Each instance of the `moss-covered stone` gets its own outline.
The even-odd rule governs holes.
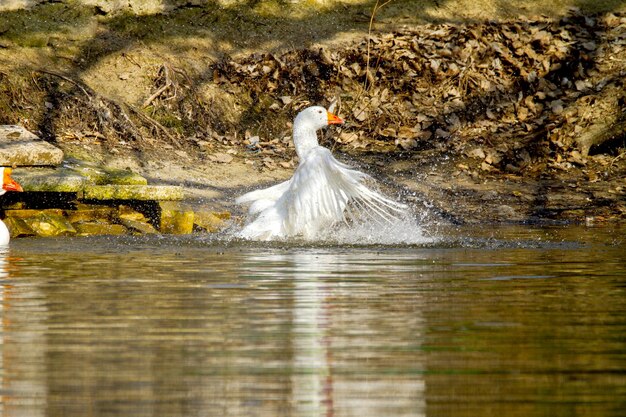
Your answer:
[[[121,220],[128,220],[140,222],[146,222],[147,220],[144,214],[126,205],[120,205],[118,208],[118,218]]]
[[[80,161],[72,159],[64,164],[66,170],[86,179],[86,183],[101,185],[106,184],[107,174],[104,167],[94,164],[88,162]]]
[[[140,221],[128,219],[119,219],[120,224],[132,231],[142,234],[154,234],[158,232],[152,225],[144,221]]]
[[[160,205],[160,211],[159,228],[162,233],[173,234],[189,234],[193,232],[194,220],[194,212],[182,206],[182,205],[171,202],[162,202]]]
[[[114,224],[98,222],[80,222],[73,225],[76,230],[77,235],[81,236],[100,235],[123,235],[128,233],[128,229],[124,225],[118,224]]]
[[[106,174],[105,180],[107,184],[126,185],[147,185],[148,183],[147,179],[138,174],[129,170],[113,169],[108,168],[105,170]]]
[[[21,184],[25,191],[48,192],[82,192],[85,187],[89,185],[124,185],[147,186],[147,179],[137,174],[127,170],[116,170],[107,169],[90,163],[80,164],[75,162],[71,162],[62,167],[56,169],[48,168],[32,167],[17,169],[13,172],[13,177]]]
[[[4,220],[4,222],[9,230],[11,238],[31,236],[35,236],[36,234],[23,219],[16,217],[9,217]]]
[[[40,213],[32,217],[23,218],[22,220],[39,236],[43,237],[64,236],[76,234],[76,230],[68,220],[61,215],[42,213]]]
[[[140,200],[145,201],[154,200],[161,201],[182,200],[184,197],[184,192],[182,188],[177,186],[161,186],[139,185],[89,185],[84,188],[83,198],[87,199],[96,200]]]
[[[74,223],[95,221],[110,222],[116,219],[116,211],[114,208],[106,206],[86,205],[81,205],[75,210],[66,210],[65,214],[69,222]]]
[[[14,210],[12,209],[4,211],[6,217],[9,218],[22,218],[20,219],[29,218],[33,218],[42,215],[60,216],[64,216],[65,212],[61,209],[49,208],[51,209],[36,210],[38,209],[20,209]]]
[[[230,220],[231,216],[229,212],[212,212],[196,211],[194,217],[194,223],[197,228],[204,230],[210,233],[215,233],[220,231],[224,229],[228,224],[228,220]]]
[[[81,192],[85,185],[90,181],[86,178],[76,174],[75,172],[62,168],[58,169],[46,168],[34,168],[23,168],[14,170],[12,175],[16,181],[20,183],[25,191],[42,192]]]
[[[105,167],[100,164],[74,158],[68,158],[63,165],[65,169],[86,179],[88,183],[96,185],[105,185],[109,184],[122,185],[147,185],[147,179],[138,174],[126,169],[118,169]]]
[[[20,126],[12,125],[0,125],[0,166],[55,166],[60,165],[63,160],[63,151],[55,146],[39,139],[37,136]]]

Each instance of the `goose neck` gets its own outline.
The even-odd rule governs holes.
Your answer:
[[[301,158],[313,148],[319,146],[319,145],[315,128],[305,123],[295,123],[294,125],[293,134],[294,144],[296,152],[299,158]]]

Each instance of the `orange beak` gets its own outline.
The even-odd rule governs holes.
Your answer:
[[[344,122],[345,121],[332,113],[328,112],[327,113],[328,123],[329,125],[334,124],[343,124]]]
[[[20,192],[24,190],[23,189],[20,184],[17,183],[11,176],[11,169],[5,167],[4,171],[4,175],[2,188],[7,191],[16,191]]]

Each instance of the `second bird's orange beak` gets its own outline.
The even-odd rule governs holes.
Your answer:
[[[24,191],[20,184],[15,181],[10,175],[11,174],[11,170],[7,168],[5,168],[2,188],[7,191],[16,191],[20,192]]]
[[[343,120],[334,114],[329,112],[327,112],[328,123],[329,125],[334,124],[343,124],[344,122]]]

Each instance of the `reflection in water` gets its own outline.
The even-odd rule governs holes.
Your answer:
[[[311,264],[313,255],[301,254],[296,254],[293,260],[296,266],[294,273],[293,340],[294,353],[292,379],[293,386],[292,391],[293,401],[296,414],[302,416],[310,416],[333,415],[333,380],[331,367],[330,342],[327,332],[330,318],[326,299],[328,293],[323,284],[315,275],[307,276],[306,270],[314,267],[315,263]],[[301,273],[296,272],[300,267]]]
[[[14,285],[9,278],[9,254],[7,248],[0,248],[0,367],[2,371],[0,375],[0,415],[15,417],[33,417],[45,415],[47,392],[45,369],[45,354],[44,349],[46,345],[45,329],[43,323],[46,317],[46,308],[36,300],[41,300],[42,296],[37,287],[26,287]],[[20,310],[25,306],[34,313],[27,316],[22,315]],[[22,368],[20,364],[27,364],[27,368]]]
[[[250,258],[254,262],[276,264],[287,266],[284,278],[293,279],[293,317],[292,340],[293,345],[292,396],[295,416],[320,416],[343,415],[376,416],[384,415],[405,416],[422,416],[425,405],[423,397],[424,385],[422,373],[417,373],[406,377],[390,374],[362,373],[360,369],[366,367],[357,361],[376,361],[375,353],[359,359],[357,349],[372,342],[366,338],[375,336],[377,332],[372,326],[376,319],[366,304],[345,309],[333,307],[332,298],[352,297],[354,287],[348,282],[338,282],[332,278],[357,274],[366,264],[365,273],[371,268],[367,260],[352,255],[293,253]],[[415,311],[415,315],[407,319],[419,325],[412,326],[414,342],[418,348],[421,338],[419,311]],[[343,356],[349,356],[353,348],[355,356],[346,361]],[[419,368],[419,357],[416,357],[413,366]],[[386,338],[383,343],[390,344],[393,340]],[[344,332],[349,332],[350,340],[346,339]],[[350,363],[357,358],[356,367]]]
[[[515,242],[474,239],[470,245],[448,244],[444,247],[280,248],[237,246],[217,247],[200,241],[168,239],[107,241],[102,239],[16,240],[2,265],[0,281],[0,391],[2,416],[208,416],[525,416],[534,415],[621,416],[626,406],[624,384],[626,357],[626,265],[623,242],[611,233],[582,245],[561,232],[538,231],[536,235],[527,230],[517,233]]]

